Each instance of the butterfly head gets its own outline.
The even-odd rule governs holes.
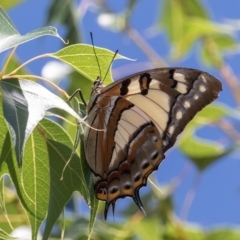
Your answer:
[[[102,93],[100,92],[103,87],[105,87],[105,84],[104,86],[103,82],[100,77],[96,77],[98,78],[93,82],[92,90],[92,94],[98,94]]]

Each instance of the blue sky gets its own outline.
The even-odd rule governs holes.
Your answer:
[[[210,227],[221,224],[240,224],[240,171],[239,151],[222,159],[202,173],[190,211],[187,220],[198,223],[206,227]],[[146,30],[153,26],[156,21],[156,9],[160,6],[162,1],[152,0],[140,0],[131,19],[132,27],[136,28],[143,37],[158,53],[171,66],[176,66],[196,68],[209,72],[221,78],[218,72],[202,64],[196,47],[180,61],[176,62],[171,62],[168,57],[170,49],[166,35],[163,33],[159,34],[152,38],[149,38]],[[99,26],[94,12],[87,12],[79,26],[82,30],[84,43],[90,43],[89,31],[93,32],[96,46],[104,47],[114,51],[118,49],[121,54],[130,58],[137,59],[137,63],[147,62],[149,61],[142,51],[125,35],[121,33],[111,32]],[[196,181],[197,171],[193,165],[187,160],[183,156],[176,148],[169,151],[166,158],[155,175],[160,183],[166,183],[178,176],[183,169],[188,166],[190,170],[185,178],[174,194],[174,198],[176,206],[176,214],[180,217],[186,194]],[[7,12],[21,34],[23,34],[45,25],[46,11],[51,1],[47,0],[28,0]],[[201,1],[207,8],[212,19],[221,23],[229,19],[240,19],[240,2],[235,0],[214,0],[208,1]],[[48,52],[54,52],[60,49],[62,43],[58,39],[51,37],[45,37],[28,43],[20,47],[17,51],[18,56],[21,61],[25,61],[34,56]],[[117,69],[119,67],[131,64],[127,71],[120,73],[121,76],[142,70],[136,64],[121,60],[113,64],[113,68]],[[221,94],[218,101],[235,107],[235,103],[228,88],[223,81],[224,90]],[[239,76],[239,54],[225,56],[226,63],[230,65],[236,75]],[[29,65],[29,69],[36,74],[41,74],[41,69],[47,60],[43,59]],[[116,11],[120,11],[124,8],[126,1],[111,1],[111,4]],[[211,129],[210,136],[224,142],[227,136]],[[60,34],[64,34],[64,29],[59,25],[58,30]],[[209,131],[204,131],[203,135],[209,138]],[[117,203],[117,208],[122,206]],[[237,128],[240,123],[236,123]]]

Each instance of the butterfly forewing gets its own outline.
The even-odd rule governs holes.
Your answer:
[[[182,131],[189,121],[195,116],[197,112],[217,98],[218,94],[221,89],[221,82],[217,79],[207,73],[198,70],[181,68],[165,68],[146,71],[129,76],[113,83],[105,88],[100,80],[95,82],[90,100],[88,104],[88,113],[87,122],[90,127],[86,127],[84,144],[85,146],[86,157],[93,174],[95,186],[95,195],[101,200],[106,201],[105,216],[106,216],[109,205],[114,204],[117,199],[127,196],[131,196],[142,211],[143,209],[139,195],[139,189],[146,184],[148,175],[157,168],[164,157],[164,153],[175,143],[177,137]]]

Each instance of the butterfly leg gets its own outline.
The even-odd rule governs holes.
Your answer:
[[[71,101],[74,96],[78,93],[80,97],[80,98],[85,106],[86,108],[87,105],[84,99],[81,89],[78,89],[75,91],[74,92],[69,98],[67,101],[67,102]]]

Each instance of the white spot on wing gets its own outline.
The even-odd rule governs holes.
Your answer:
[[[206,87],[204,85],[200,85],[199,88],[199,89],[201,92],[205,92],[206,91]]]
[[[203,74],[201,75],[202,81],[206,83],[207,82],[205,76]]]
[[[175,128],[174,125],[171,125],[168,130],[169,133],[172,134],[173,134]]]
[[[168,142],[169,141],[163,140],[163,146],[166,146]]]
[[[196,93],[193,98],[195,99],[193,100],[198,100],[199,97]]]
[[[183,94],[187,93],[188,88],[187,87],[186,85],[180,82],[178,82],[176,87],[175,88],[177,91]]]
[[[177,111],[176,116],[176,117],[179,121],[182,117],[182,113],[179,109],[179,111]]]
[[[185,100],[183,104],[186,109],[187,109],[191,106],[190,102],[186,100],[186,102]]]
[[[180,82],[185,83],[187,82],[184,75],[180,73],[175,72],[173,76],[174,80],[176,80]]]

